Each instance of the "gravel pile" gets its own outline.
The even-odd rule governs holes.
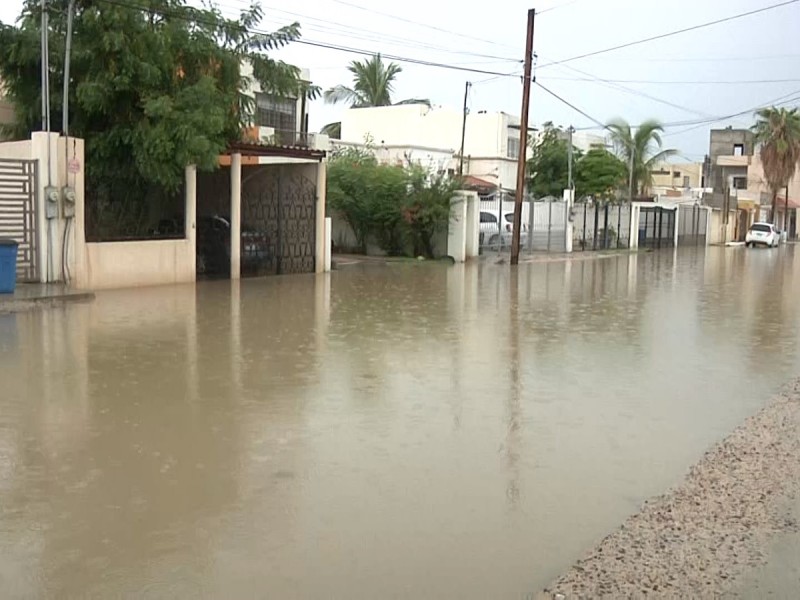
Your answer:
[[[633,516],[537,597],[544,598],[638,597],[642,595],[672,597],[700,597],[715,596],[733,589],[734,580],[747,569],[764,563],[764,552],[770,539],[777,533],[797,531],[798,525],[790,515],[789,502],[800,493],[800,382],[799,378],[784,387],[767,407],[748,419],[728,437],[706,453],[678,488],[646,502],[641,511]]]

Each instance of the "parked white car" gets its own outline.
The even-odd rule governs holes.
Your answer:
[[[756,222],[751,226],[746,235],[745,244],[749,247],[757,245],[763,245],[769,247],[778,247],[780,243],[780,233],[773,224],[764,222]]]
[[[499,230],[497,215],[487,211],[480,211],[480,246],[497,247],[499,238],[503,247],[511,246],[514,212],[505,213],[503,226]],[[520,235],[520,241],[522,247],[527,243],[528,225],[523,223]]]

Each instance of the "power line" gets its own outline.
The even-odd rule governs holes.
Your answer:
[[[539,69],[551,66],[561,64],[594,56],[646,43],[723,23],[786,6],[800,2],[800,0],[786,0],[780,3],[715,20],[646,38],[629,42],[611,47],[574,56],[569,58],[556,61],[542,65]]]
[[[417,26],[459,37],[489,44],[496,46],[517,50],[518,49],[505,44],[501,44],[496,41],[469,35],[421,22],[409,19],[392,14],[365,7],[345,0],[332,0],[336,3],[363,11]]]
[[[561,68],[568,69],[582,75],[588,77],[597,82],[635,96],[643,97],[656,102],[693,114],[704,117],[708,117],[708,114],[667,100],[662,99],[642,91],[630,88],[620,84],[596,76],[571,65],[561,65]]]
[[[608,129],[608,126],[604,124],[600,121],[587,113],[562,97],[545,86],[538,81],[534,81],[535,84],[546,92],[554,97],[561,102],[595,123],[602,129]]]
[[[157,14],[161,16],[177,18],[189,22],[194,22],[212,26],[219,25],[213,21],[201,19],[194,8],[190,14],[162,9],[157,10],[139,5],[131,4],[122,0],[98,0],[99,2],[133,10],[139,12]],[[382,57],[393,61],[465,72],[505,77],[509,76],[507,73],[485,69],[480,69],[413,58],[392,54],[381,54]],[[377,54],[377,52],[338,44],[321,42],[308,39],[299,38],[291,41],[293,43],[371,57]],[[270,35],[271,32],[240,26],[239,30],[258,35]]]
[[[269,10],[296,17],[312,22],[312,24],[304,26],[322,33],[328,33],[368,41],[387,43],[414,48],[433,50],[447,53],[493,59],[497,61],[522,63],[523,60],[509,57],[459,50],[455,50],[441,46],[432,45],[422,41],[357,27],[334,21],[323,19],[300,13],[269,7]],[[323,27],[327,25],[338,27],[339,31],[330,27]],[[324,25],[314,25],[315,21]],[[233,10],[238,10],[233,7],[227,6]]]
[[[774,79],[752,80],[674,80],[670,81],[660,80],[635,80],[603,79],[588,77],[583,78],[577,77],[555,77],[545,76],[545,80],[579,81],[594,82],[646,84],[663,85],[700,85],[713,84],[718,85],[737,84],[761,84],[784,83],[795,83],[800,82],[800,79]]]

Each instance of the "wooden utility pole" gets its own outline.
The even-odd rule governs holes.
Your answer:
[[[520,144],[517,169],[517,174],[515,194],[515,204],[510,263],[513,266],[518,264],[519,260],[522,203],[525,189],[525,177],[528,140],[528,118],[530,99],[534,31],[535,9],[528,10],[526,50],[525,52],[523,85],[522,106],[520,121]]]
[[[459,177],[463,176],[465,141],[466,124],[468,112],[468,99],[471,82],[467,81],[465,86],[462,121],[461,142],[459,160]]]

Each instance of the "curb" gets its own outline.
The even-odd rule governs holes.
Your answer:
[[[28,311],[43,308],[50,308],[62,305],[74,303],[87,303],[95,300],[95,295],[92,291],[91,292],[75,293],[60,295],[35,297],[15,299],[13,298],[6,299],[0,298],[0,314],[5,314]]]

